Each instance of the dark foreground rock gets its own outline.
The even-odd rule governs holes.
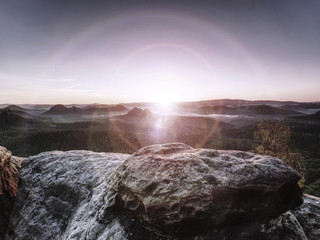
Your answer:
[[[296,185],[299,178],[298,174],[277,159],[236,151],[218,151],[203,149],[193,149],[183,144],[167,144],[147,147],[132,155],[109,153],[97,153],[86,151],[50,152],[42,153],[24,160],[20,174],[20,183],[18,195],[5,239],[63,239],[158,240],[198,240],[261,239],[271,240],[305,239],[306,234],[293,212],[285,212],[301,203],[301,193]]]
[[[320,240],[320,198],[304,194],[303,198],[304,202],[298,207],[281,215],[277,218],[270,221],[269,223],[262,225],[258,235],[257,234],[257,239],[261,240],[265,239],[280,240],[290,240],[294,239],[311,240]]]
[[[9,222],[10,215],[13,208],[14,203],[18,190],[18,171],[21,165],[22,158],[13,157],[10,151],[5,148],[0,146],[0,240],[4,238]]]
[[[309,240],[319,240],[320,238],[320,198],[308,195],[304,195],[304,203],[297,208],[292,211],[293,214],[297,219],[304,230],[305,234]]]
[[[256,239],[263,240],[271,239],[274,240],[293,240],[297,239],[302,240],[308,240],[308,239],[300,223],[291,211],[289,211],[272,220],[268,223],[264,224],[260,227],[260,231],[256,234]]]

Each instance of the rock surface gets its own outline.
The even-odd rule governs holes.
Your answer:
[[[19,175],[20,179],[19,194],[16,201],[10,225],[7,234],[6,239],[120,239],[124,232],[118,220],[114,219],[107,226],[99,221],[99,210],[104,208],[108,203],[110,197],[108,185],[109,179],[116,169],[129,155],[124,154],[102,153],[96,153],[85,151],[74,151],[64,152],[54,151],[40,154],[29,158],[24,161]]]
[[[182,143],[149,146],[141,149],[126,160],[116,172],[112,187],[117,193],[117,199],[139,220],[147,227],[157,231],[161,234],[169,234],[173,236],[188,236],[212,229],[225,229],[238,224],[244,225],[257,226],[301,204],[302,200],[302,194],[297,184],[300,177],[297,172],[293,170],[277,158],[263,156],[250,153],[235,151],[219,151],[207,149],[194,149]]]
[[[283,211],[299,204],[301,196],[293,187],[293,193],[289,183],[299,181],[296,173],[276,159],[237,151],[217,151],[205,149],[193,149],[183,144],[165,144],[144,148],[132,155],[109,153],[98,153],[87,151],[73,151],[63,152],[57,151],[42,153],[24,160],[20,173],[19,191],[6,236],[7,240],[38,239],[79,239],[94,240],[98,239],[125,240],[212,240],[251,239],[270,240],[305,239],[304,232],[292,211],[279,216]],[[135,181],[135,194],[153,192],[144,196],[150,203],[161,203],[161,207],[176,202],[182,193],[185,198],[178,203],[186,205],[174,205],[172,219],[175,224],[183,218],[188,219],[186,223],[192,230],[196,227],[196,233],[180,236],[172,234],[172,229],[168,228],[168,232],[163,230],[163,224],[168,219],[166,215],[158,221],[151,218],[167,211],[166,207],[150,212],[143,211],[139,215],[135,210],[135,202],[123,202],[125,194],[113,191],[123,189],[124,183],[128,184],[129,179]],[[206,219],[211,213],[210,224],[219,221],[226,225],[208,229],[198,225],[194,218]],[[209,194],[210,190],[227,185],[232,187],[219,191],[219,195]],[[214,200],[218,205],[214,208],[220,215],[212,210],[208,201]],[[134,167],[129,164],[134,159],[141,159],[141,164]],[[268,221],[271,215],[278,218],[260,226],[258,222]],[[206,207],[210,209],[205,213],[196,213],[197,209]],[[153,161],[143,161],[143,156],[157,158]],[[168,160],[178,155],[185,156],[179,160]],[[163,162],[162,168],[157,168],[157,162]],[[203,202],[197,200],[200,191]],[[243,194],[238,195],[239,189],[245,189]],[[151,214],[150,219],[146,220],[146,214]],[[134,169],[139,169],[140,175],[135,173]],[[288,201],[284,204],[281,196],[286,196],[283,200]],[[228,198],[234,196],[237,201]],[[258,198],[253,201],[253,195]],[[210,177],[210,173],[217,174]],[[227,207],[224,211],[221,206]],[[180,218],[175,218],[175,213]],[[146,189],[148,184],[152,186]],[[181,165],[184,161],[186,165]]]
[[[302,205],[292,211],[293,215],[296,217],[303,229],[306,235],[309,240],[319,240],[320,238],[320,198],[308,195],[304,195],[304,201]]]
[[[308,239],[301,225],[291,211],[288,211],[277,218],[272,220],[268,223],[262,225],[260,229],[260,231],[257,235],[257,239],[261,240],[265,239],[280,240],[291,240],[295,239],[304,240],[308,240]]]
[[[309,240],[320,240],[320,198],[312,196],[305,194],[303,197],[303,204],[293,210],[287,212],[283,214],[277,218],[270,221],[269,223],[262,225],[259,233],[257,238],[261,240],[265,239],[280,240],[290,240],[294,239]]]
[[[18,190],[18,171],[21,164],[22,158],[13,157],[10,151],[5,148],[0,146],[0,240],[2,240],[6,232],[9,221],[10,216]]]

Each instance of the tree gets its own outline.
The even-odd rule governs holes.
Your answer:
[[[303,162],[303,158],[301,154],[296,152],[292,152],[290,145],[291,135],[291,131],[290,127],[286,125],[284,121],[266,119],[261,121],[258,125],[258,129],[254,133],[254,139],[261,143],[256,147],[255,152],[259,154],[273,156],[279,158],[294,169],[299,172],[302,177],[298,184],[302,187],[305,180],[304,176],[306,171]]]

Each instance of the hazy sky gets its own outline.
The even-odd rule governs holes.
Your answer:
[[[288,100],[303,101],[320,101],[320,0],[240,0],[182,1],[168,0],[146,1],[40,0],[0,0],[0,103],[111,103],[116,102],[172,100],[179,101],[225,98]]]

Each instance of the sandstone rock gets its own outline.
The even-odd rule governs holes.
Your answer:
[[[9,218],[14,205],[14,201],[18,191],[18,170],[17,166],[21,165],[22,158],[12,157],[11,152],[5,148],[0,146],[0,240],[4,237],[9,222]]]
[[[305,194],[303,200],[304,198],[304,201],[302,205],[292,211],[293,215],[295,216],[302,227],[305,233],[305,234],[309,240],[319,240],[320,238],[320,198],[312,196]]]
[[[256,230],[256,226],[249,224],[240,227],[232,226],[227,227],[223,229],[212,229],[207,232],[201,233],[193,237],[192,240],[213,240],[211,239],[220,240],[258,240],[256,239],[263,240],[308,240],[305,234],[303,229],[298,221],[291,211],[289,211],[284,213],[275,219],[273,219],[267,223],[260,225]]]
[[[296,239],[307,240],[316,240],[320,239],[320,198],[304,194],[303,197],[303,204],[296,208],[281,215],[277,218],[270,221],[269,223],[262,225],[260,230],[257,235],[257,239],[288,240]]]
[[[55,151],[38,154],[23,161],[22,168],[19,175],[20,179],[19,193],[17,198],[9,227],[7,233],[6,239],[124,239],[125,233],[117,217],[112,219],[107,224],[101,223],[99,214],[112,199],[112,195],[109,194],[108,184],[110,176],[114,173],[115,169],[129,156],[125,154],[101,153],[95,153],[87,151],[72,151],[66,152]]]
[[[237,226],[243,229],[250,225],[253,233],[264,223],[297,206],[302,203],[302,194],[297,184],[300,177],[298,173],[276,158],[237,151],[220,151],[205,149],[194,149],[182,143],[147,146],[141,149],[130,157],[117,169],[112,187],[117,193],[116,200],[132,213],[135,219],[151,229],[159,233],[179,237],[194,235],[213,229],[220,229],[220,233],[231,226]],[[240,232],[236,228],[228,238],[232,239],[232,234],[236,235]]]
[[[290,183],[299,179],[296,173],[278,160],[249,153],[229,151],[218,151],[203,149],[195,150],[183,144],[172,144],[168,145],[158,145],[143,149],[132,155],[109,153],[98,153],[87,151],[73,151],[63,152],[57,151],[42,153],[24,160],[20,172],[20,183],[19,190],[7,233],[6,240],[44,239],[85,240],[105,239],[116,240],[205,240],[261,239],[270,240],[279,239],[278,232],[285,240],[287,235],[295,239],[304,239],[298,224],[290,214],[275,220],[271,220],[271,224],[261,226],[257,223],[269,218],[277,211],[279,216],[285,209],[289,209],[300,195],[294,195]],[[173,236],[171,228],[167,233],[161,226],[147,224],[140,215],[136,215],[134,210],[128,210],[132,205],[125,205],[117,193],[111,187],[120,186],[114,181],[120,178],[120,168],[132,177],[141,188],[137,184],[135,193],[145,192],[146,176],[151,179],[157,179],[158,187],[151,191],[158,189],[158,194],[148,195],[149,202],[159,202],[161,197],[164,207],[169,201],[174,201],[183,193],[185,198],[179,202],[180,210],[173,208],[179,215],[188,219],[186,223],[190,228],[194,228],[193,224],[199,228],[196,233],[182,236]],[[189,213],[190,208],[197,209],[204,207],[208,204],[208,213],[212,214],[212,218],[218,217],[219,222],[233,215],[234,219],[228,226],[222,225],[215,228],[202,228],[193,218],[203,220],[208,216],[204,213]],[[143,155],[149,158],[151,156],[165,163],[162,167],[167,170],[167,175],[160,171],[153,172],[151,166],[145,161],[140,163],[141,175],[136,174],[128,164],[134,157],[143,159]],[[234,188],[224,189],[218,197],[211,197],[217,204],[216,210],[222,215],[215,214],[209,205],[210,198],[206,194],[216,186],[225,186],[227,183]],[[197,200],[197,194],[200,190],[204,203]],[[231,191],[235,200],[229,199],[226,190]],[[170,160],[165,158],[173,158],[178,155],[184,156],[178,160]],[[287,196],[286,200],[288,205],[284,207],[281,198]],[[244,212],[257,221],[242,221],[249,218]],[[210,173],[221,173],[213,178],[209,177]],[[240,213],[235,212],[230,213],[231,209],[241,209]],[[241,195],[238,191],[244,188],[248,190]],[[201,159],[202,163],[198,167],[196,159]],[[155,160],[148,163],[157,167]],[[153,221],[154,224],[163,222],[164,216],[159,222]],[[275,225],[283,227],[275,231]],[[223,211],[223,200],[227,208]],[[157,214],[162,214],[165,210],[161,209]],[[297,225],[297,232],[291,227]],[[180,162],[186,162],[186,167]],[[189,198],[193,193],[195,198]],[[264,213],[263,207],[268,208]],[[161,180],[160,176],[167,176]],[[215,222],[215,218],[208,221]],[[283,191],[282,186],[287,186]],[[177,217],[171,220],[176,221]],[[190,192],[195,189],[194,193]]]
[[[308,240],[307,236],[305,234],[304,230],[297,219],[296,218],[292,213],[293,212],[289,211],[285,213],[284,213],[277,218],[272,220],[268,223],[262,225],[260,230],[258,234],[256,236],[257,239],[262,240],[266,240],[270,239],[275,240],[294,240],[292,239],[301,240]]]
[[[25,159],[21,157],[12,156],[10,159],[10,162],[14,168],[16,168],[17,171],[20,171],[22,163],[22,161]]]

